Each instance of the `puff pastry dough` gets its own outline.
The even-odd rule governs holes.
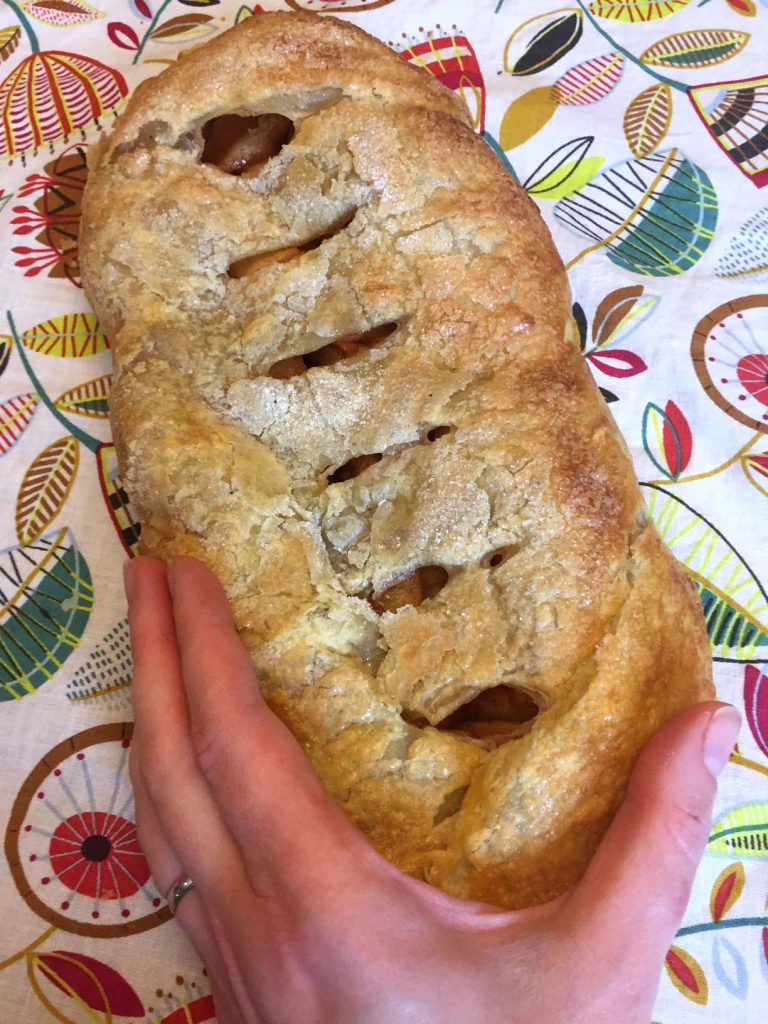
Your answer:
[[[258,15],[187,54],[156,78],[142,83],[91,163],[81,239],[83,281],[115,351],[113,422],[124,480],[142,519],[142,550],[165,558],[184,552],[204,559],[221,578],[270,704],[300,739],[329,793],[381,851],[404,870],[462,896],[516,908],[551,898],[578,879],[615,810],[638,749],[670,714],[711,694],[708,646],[696,596],[647,519],[627,450],[579,354],[564,270],[536,208],[474,132],[458,97],[351,24],[301,13]]]

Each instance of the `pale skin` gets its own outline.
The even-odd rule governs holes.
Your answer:
[[[157,559],[139,558],[125,566],[135,669],[133,688],[136,728],[131,758],[139,835],[158,885],[164,892],[180,875],[189,874],[197,886],[179,905],[177,917],[208,969],[220,1024],[649,1024],[664,956],[680,923],[708,833],[717,778],[737,735],[740,717],[730,705],[703,703],[680,713],[651,740],[637,761],[626,799],[577,889],[545,906],[511,912],[454,898],[400,872],[379,856],[325,795],[298,744],[261,698],[250,657],[235,631],[227,600],[214,575],[195,559],[180,556],[167,567]]]

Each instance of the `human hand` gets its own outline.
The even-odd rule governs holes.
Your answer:
[[[249,655],[235,631],[225,594],[210,571],[193,558],[180,557],[166,567],[157,559],[138,558],[125,566],[135,670],[133,688],[136,728],[131,757],[139,836],[161,890],[188,873],[196,887],[178,906],[178,919],[196,947],[210,974],[219,1024],[589,1024],[648,1024],[664,957],[684,912],[696,868],[707,840],[717,777],[738,733],[739,714],[728,705],[707,702],[680,713],[649,742],[636,764],[625,801],[577,889],[546,906],[511,912],[458,899],[403,874],[385,861],[327,798],[297,742],[261,698]]]

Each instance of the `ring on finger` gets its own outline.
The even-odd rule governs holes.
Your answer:
[[[179,877],[170,887],[166,895],[166,901],[172,914],[175,915],[182,899],[195,888],[195,884],[192,878],[185,874]]]

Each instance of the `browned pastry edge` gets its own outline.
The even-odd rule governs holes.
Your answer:
[[[579,877],[620,801],[631,765],[645,740],[674,712],[712,694],[707,638],[695,593],[647,520],[626,447],[579,354],[565,274],[538,211],[472,130],[458,97],[350,24],[307,14],[268,14],[248,19],[141,85],[93,160],[84,206],[81,246],[85,289],[113,342],[116,363],[112,415],[122,473],[143,522],[142,549],[163,558],[186,552],[206,560],[223,582],[268,700],[299,738],[329,792],[386,856],[401,868],[459,895],[509,907],[555,897]],[[232,115],[258,139],[230,142],[212,120]]]

